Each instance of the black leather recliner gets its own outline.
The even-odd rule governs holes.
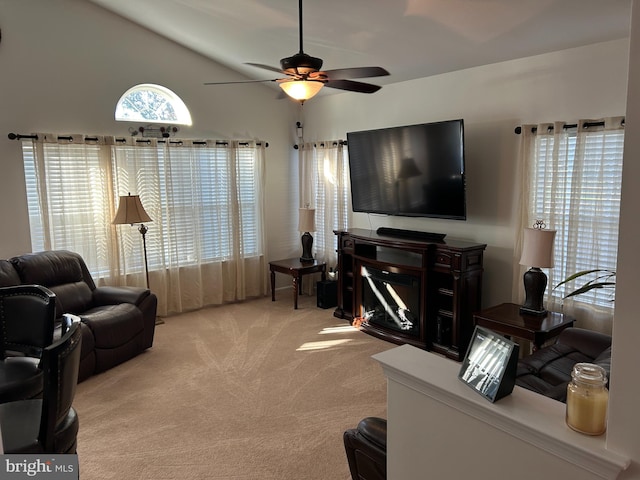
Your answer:
[[[79,425],[78,416],[72,405],[75,396],[80,359],[82,337],[80,329],[82,324],[78,321],[70,324],[60,339],[44,349],[42,356],[43,382],[43,393],[41,399],[23,400],[0,404],[0,423],[4,450],[5,454],[45,453],[54,454],[76,454]]]
[[[55,314],[55,295],[49,290],[43,287],[34,285],[22,285],[0,288],[0,403],[40,397],[43,390],[43,375],[40,363],[43,350],[53,342]]]
[[[74,252],[60,250],[31,253],[0,261],[0,287],[24,284],[41,285],[51,290],[55,295],[57,322],[67,313],[81,317],[82,343],[81,359],[78,380],[81,381],[96,373],[102,372],[136,356],[152,346],[155,329],[157,296],[145,288],[108,286],[96,286],[82,257]]]
[[[359,422],[357,428],[345,431],[343,436],[346,454],[351,474],[353,480],[382,480],[386,479],[386,455],[387,423],[385,419],[374,417],[366,417]]]
[[[571,379],[571,373],[575,364],[580,362],[593,363],[598,365],[605,369],[608,378],[610,378],[611,360],[611,348],[612,340],[611,336],[598,332],[575,327],[571,327],[562,331],[554,344],[542,348],[519,360],[517,370],[516,385],[541,394],[562,402],[566,402],[567,386]]]

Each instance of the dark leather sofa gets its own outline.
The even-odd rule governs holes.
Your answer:
[[[41,285],[51,290],[56,296],[56,316],[59,320],[63,314],[70,313],[81,317],[82,344],[80,365],[78,377],[79,382],[97,373],[102,372],[136,356],[152,346],[154,336],[157,305],[157,297],[147,289],[132,287],[96,286],[82,257],[76,253],[68,251],[47,251],[38,253],[31,253],[5,260],[0,260],[0,287],[27,284]]]
[[[574,364],[581,362],[594,363],[604,368],[609,379],[611,364],[611,337],[598,332],[574,327],[563,330],[554,344],[544,347],[519,360],[516,377],[516,384],[525,388],[562,402],[566,402],[567,385],[571,380],[571,374]]]

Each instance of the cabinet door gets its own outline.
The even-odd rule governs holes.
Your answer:
[[[338,274],[338,289],[337,296],[338,304],[334,314],[335,317],[351,320],[354,318],[354,308],[353,259],[354,240],[345,232],[337,232],[338,251],[338,264],[337,268]]]
[[[433,303],[429,310],[430,314],[428,319],[433,347],[437,351],[457,360],[461,360],[465,353],[473,330],[473,313],[480,309],[482,266],[482,254],[484,247],[476,249],[461,251],[438,246],[434,253],[433,262],[429,273],[431,290],[428,297]]]

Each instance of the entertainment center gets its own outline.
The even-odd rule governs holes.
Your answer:
[[[372,335],[399,344],[410,344],[423,349],[435,351],[455,360],[462,361],[473,331],[473,312],[480,310],[483,266],[483,252],[487,245],[458,240],[431,238],[416,238],[415,231],[403,236],[403,231],[383,230],[378,232],[362,229],[350,229],[345,231],[333,231],[337,237],[338,265],[338,304],[333,316],[347,320]]]

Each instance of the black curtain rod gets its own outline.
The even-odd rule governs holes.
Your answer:
[[[582,128],[596,127],[600,127],[605,125],[605,121],[599,121],[595,122],[585,122],[582,124]],[[569,129],[576,128],[579,126],[576,124],[568,124],[563,126],[563,129]],[[522,126],[517,126],[514,130],[516,134],[521,134],[522,130]],[[537,132],[537,127],[532,127],[531,130],[532,134]],[[548,126],[548,131],[552,131],[554,129],[553,125]],[[622,123],[624,127],[625,122],[623,118]]]
[[[338,144],[343,145],[348,145],[347,141],[343,140],[339,140],[341,141],[336,141],[332,142],[333,147],[334,146],[337,146]],[[293,148],[297,150],[298,149],[300,148],[300,145],[296,144],[294,144]],[[324,148],[325,144],[326,143],[322,142],[319,145]],[[314,143],[313,146],[316,147],[317,147],[318,144]]]
[[[8,133],[8,138],[11,140],[30,139],[38,139],[38,135],[25,135],[12,133]]]
[[[12,133],[8,133],[8,137],[10,140],[33,139],[37,140],[39,138],[38,135],[25,135]],[[57,140],[63,140],[72,141],[74,137],[68,136],[57,136]],[[88,136],[83,139],[89,141],[98,141],[98,137],[88,137]]]
[[[228,146],[229,142],[227,141],[215,141],[216,145]],[[248,146],[251,144],[248,142],[238,142],[239,147],[240,146]],[[265,148],[269,148],[269,142],[264,142]],[[256,146],[260,146],[264,143],[260,142],[256,142]],[[194,142],[194,144],[206,144],[206,142],[202,142],[200,143]]]
[[[25,135],[12,133],[8,133],[8,137],[10,140],[33,139],[38,140],[38,135]],[[62,140],[72,141],[74,137],[68,136],[58,136],[57,139]],[[151,140],[147,139],[137,139],[136,143],[151,143]],[[85,141],[98,141],[97,137],[87,137],[83,137]],[[115,141],[119,143],[125,143],[127,138],[115,138]],[[194,141],[193,145],[203,145],[208,142],[203,141]],[[228,142],[224,141],[216,141],[216,145],[228,145]],[[182,141],[168,141],[171,144],[182,144]],[[249,142],[240,142],[239,146],[248,146]],[[158,140],[158,143],[167,143],[168,140]],[[269,143],[265,141],[265,147],[269,148]],[[255,144],[261,146],[263,142],[258,142]]]

